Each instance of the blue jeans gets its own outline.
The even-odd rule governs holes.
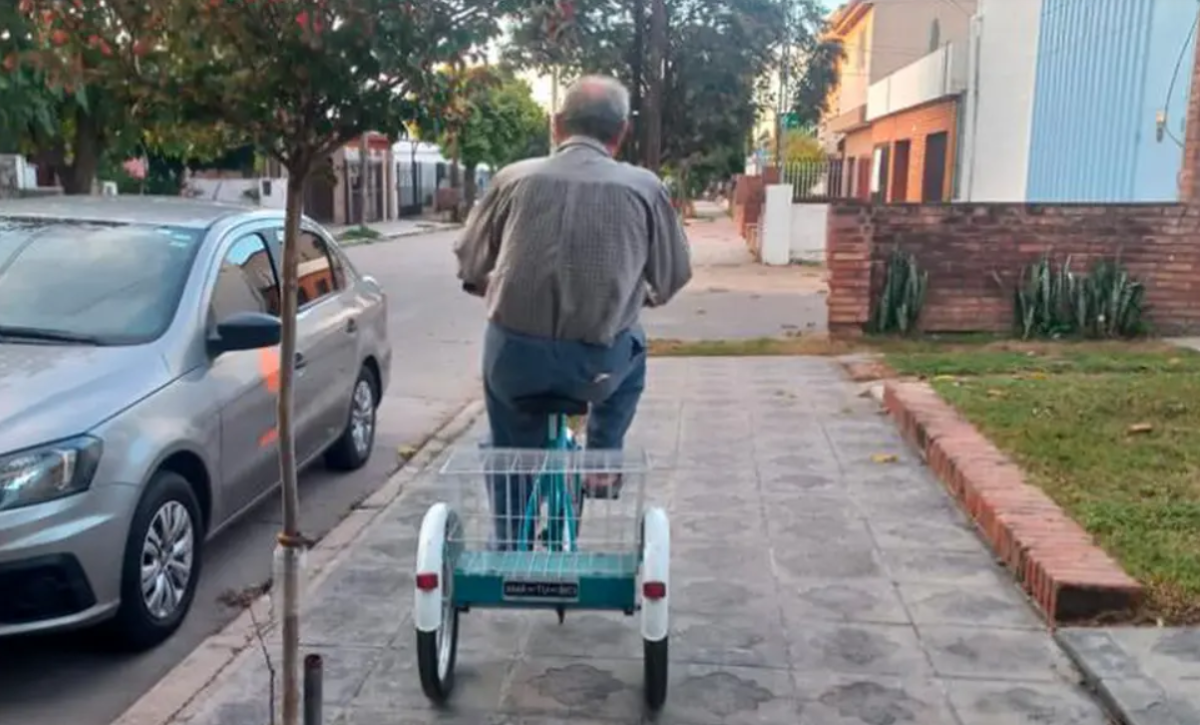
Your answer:
[[[586,445],[591,449],[621,449],[646,383],[646,340],[640,326],[621,332],[610,347],[534,337],[513,332],[489,323],[485,336],[483,359],[483,378],[492,446],[499,448],[544,448],[548,439],[547,416],[521,410],[515,400],[533,396],[553,395],[590,403]],[[492,476],[490,487],[496,542],[506,548],[516,541],[532,483],[528,477]]]

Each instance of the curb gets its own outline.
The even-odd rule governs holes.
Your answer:
[[[252,647],[257,647],[260,635],[265,641],[277,623],[272,617],[269,595],[262,595],[221,630],[210,636],[175,666],[110,725],[166,725],[192,704]],[[305,571],[306,585],[301,600],[306,601],[347,556],[355,544],[368,533],[374,523],[397,502],[406,485],[419,475],[457,438],[466,432],[483,410],[482,402],[475,400],[464,405],[426,441],[414,455],[373,494],[349,512],[346,517],[308,550]]]
[[[1139,602],[1143,587],[1093,542],[1092,538],[1041,490],[1026,482],[1023,472],[925,383],[889,381],[884,384],[884,404],[904,434],[921,452],[929,466],[971,517],[996,554],[1035,601],[1050,624],[1089,619],[1103,613],[1128,611]]]
[[[344,248],[370,245],[389,242],[405,238],[455,230],[461,228],[462,224],[439,223],[436,227],[415,229],[411,231],[389,234],[370,239],[357,239],[335,240],[339,246]]]

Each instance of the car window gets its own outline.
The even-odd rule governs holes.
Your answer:
[[[280,316],[280,289],[270,255],[265,241],[259,234],[249,234],[235,241],[229,249],[221,263],[211,301],[211,315],[214,321],[220,322],[237,313],[246,312],[259,312]]]
[[[320,235],[311,231],[301,230],[299,235],[298,256],[298,275],[297,302],[299,307],[314,303],[345,288],[345,271],[335,251],[331,249]],[[274,231],[272,250],[278,261],[282,261],[283,229],[279,228]]]
[[[204,232],[168,226],[80,223],[67,221],[25,220],[0,217],[0,327],[91,339],[101,344],[140,344],[160,337],[173,320]]]

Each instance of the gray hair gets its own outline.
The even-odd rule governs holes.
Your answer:
[[[558,114],[563,130],[569,134],[588,137],[607,144],[616,142],[629,119],[630,113],[630,93],[617,79],[604,76],[586,76],[581,78],[568,89]]]

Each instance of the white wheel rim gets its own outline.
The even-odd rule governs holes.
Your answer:
[[[355,387],[351,411],[351,432],[352,440],[356,453],[361,456],[365,455],[370,449],[374,428],[374,419],[375,411],[373,390],[369,382],[365,380],[359,380]]]
[[[442,681],[446,680],[449,674],[450,664],[454,643],[454,630],[456,626],[455,612],[453,601],[453,572],[448,560],[443,562],[442,605],[442,624],[436,635],[438,680]]]
[[[140,579],[143,602],[150,615],[156,619],[166,619],[176,612],[187,593],[191,580],[194,560],[195,540],[192,518],[187,508],[177,501],[168,501],[156,511],[144,537],[140,563]]]

